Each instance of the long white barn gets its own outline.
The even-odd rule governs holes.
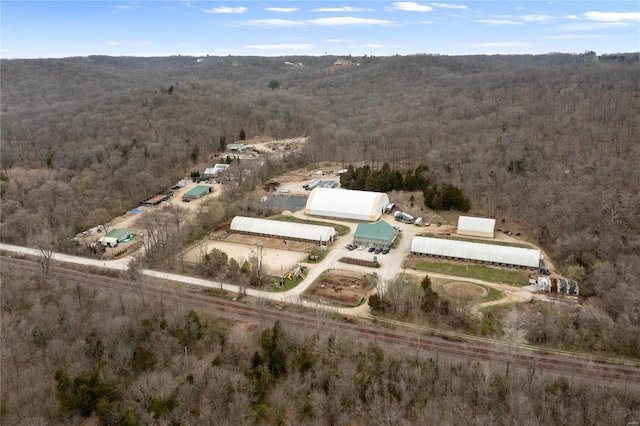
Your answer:
[[[521,267],[538,268],[540,260],[540,250],[497,245],[468,242],[436,238],[422,237],[417,236],[412,238],[411,251],[414,254],[421,254],[463,260],[469,260],[485,262],[501,265],[517,266]]]
[[[460,216],[458,220],[457,234],[462,235],[495,238],[495,219],[487,218],[464,216]]]
[[[301,240],[329,242],[335,238],[336,232],[333,227],[291,222],[237,216],[231,221],[230,230],[233,232],[256,234],[275,237]]]
[[[384,207],[390,203],[387,194],[375,192],[326,188],[315,188],[308,198],[304,213],[310,215],[331,217],[362,221],[375,222],[381,217]]]

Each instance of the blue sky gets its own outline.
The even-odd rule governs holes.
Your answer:
[[[217,56],[238,55],[274,56],[289,55],[402,55],[419,53],[456,55],[471,54],[503,54],[564,52],[581,53],[588,50],[604,53],[640,51],[640,1],[457,1],[453,2],[397,1],[199,1],[195,0],[135,1],[57,1],[3,0],[0,4],[1,22],[1,58],[38,58],[101,55],[126,56],[211,55]]]

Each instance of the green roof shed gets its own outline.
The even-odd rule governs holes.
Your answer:
[[[212,192],[212,188],[209,186],[201,185],[197,185],[182,196],[185,198],[199,198],[211,192]]]
[[[375,223],[359,223],[354,236],[354,241],[358,244],[383,245],[388,246],[392,244],[397,235],[396,229],[391,225],[384,221],[380,221]]]
[[[120,242],[133,233],[133,232],[127,229],[121,228],[114,228],[104,236],[108,238],[113,238]]]

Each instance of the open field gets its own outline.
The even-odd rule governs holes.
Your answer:
[[[281,240],[267,239],[261,237],[256,237],[251,240],[256,242],[251,244],[246,240],[233,238],[229,240],[209,240],[199,246],[188,251],[185,255],[185,261],[196,263],[200,255],[216,248],[226,253],[229,257],[234,259],[241,265],[253,256],[256,251],[256,244],[261,245],[265,248],[263,252],[267,273],[274,275],[280,275],[281,268],[286,272],[298,263],[306,260],[307,256],[307,252],[288,249],[290,243],[288,240],[286,247]],[[279,241],[283,248],[275,248],[276,244],[275,241]],[[266,240],[273,240],[265,242],[269,244],[259,244],[260,242],[264,243]],[[308,243],[305,247],[309,247]]]
[[[218,241],[208,241],[200,246],[193,249],[185,254],[185,260],[189,262],[196,262],[201,253],[209,251],[214,248],[216,248],[226,253],[229,257],[234,259],[241,265],[252,257],[255,251],[255,247],[234,243],[230,243]],[[266,272],[272,274],[279,274],[281,266],[286,271],[293,267],[298,263],[305,260],[306,254],[298,252],[286,250],[266,249],[264,252],[264,263],[266,267]]]
[[[327,302],[338,305],[357,306],[363,298],[367,297],[370,288],[373,282],[373,276],[354,272],[335,270],[331,270],[322,274],[306,291],[304,295],[315,300]]]
[[[422,258],[410,256],[407,261],[407,266],[411,268],[461,277],[477,279],[490,282],[510,284],[520,286],[525,286],[528,284],[527,273],[504,268],[490,267],[464,263],[454,263],[442,261],[425,260]]]
[[[447,295],[460,299],[469,300],[481,299],[486,297],[490,294],[487,289],[479,285],[462,281],[452,281],[444,284],[443,288]]]

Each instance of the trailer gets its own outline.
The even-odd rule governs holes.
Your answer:
[[[305,190],[309,190],[309,191],[313,189],[319,185],[321,181],[319,180],[321,179],[314,179],[310,181],[309,182],[309,183],[305,185],[303,185],[303,187]]]
[[[101,238],[97,241],[104,247],[109,247],[114,248],[118,246],[118,239],[116,238],[110,237],[106,237],[106,236]]]
[[[422,226],[423,224],[424,223],[422,218],[420,217],[419,217],[415,220],[414,224],[417,226]]]
[[[403,222],[409,224],[415,223],[414,222],[414,217],[410,215],[407,213],[400,211],[398,211],[394,213],[394,217],[396,221]]]

